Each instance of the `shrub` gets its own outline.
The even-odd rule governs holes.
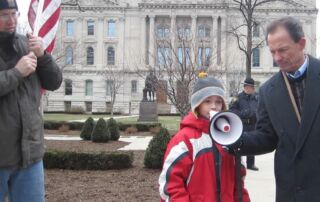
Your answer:
[[[69,123],[64,123],[59,127],[58,131],[61,132],[68,132],[70,128],[68,124]]]
[[[94,121],[92,117],[89,117],[85,122],[82,129],[80,134],[80,138],[82,138],[84,140],[91,140],[91,136],[94,126]]]
[[[138,131],[136,127],[132,126],[131,126],[125,129],[125,131],[126,134],[132,134],[137,132]]]
[[[44,163],[44,167],[47,169],[51,169],[55,168],[60,169],[83,170],[98,170],[117,169],[121,169],[128,168],[132,166],[133,158],[133,153],[126,151],[116,152],[84,153],[78,152],[62,151],[50,150],[46,151],[43,159]]]
[[[81,131],[84,125],[84,122],[79,122],[75,121],[73,122],[68,122],[69,128],[71,130],[76,130]]]
[[[136,129],[137,127],[137,131],[146,132],[148,132],[150,128],[155,127],[161,127],[161,123],[123,123],[119,122],[118,124],[120,132],[121,131],[126,131],[127,128],[134,126]]]
[[[149,144],[144,157],[144,163],[145,167],[150,168],[156,169],[157,168],[161,168],[162,166],[164,155],[167,145],[171,137],[167,129],[165,128],[161,128],[159,132],[155,135],[153,137],[149,143]]]
[[[91,137],[91,140],[94,142],[108,142],[110,138],[110,132],[104,119],[102,118],[100,118],[97,123],[93,130]]]
[[[109,128],[110,135],[110,139],[116,141],[120,138],[120,134],[119,127],[115,119],[111,118],[109,120],[108,118],[107,124],[108,130]]]
[[[155,134],[159,133],[160,129],[162,128],[158,126],[154,127],[151,127],[149,130],[150,133]]]

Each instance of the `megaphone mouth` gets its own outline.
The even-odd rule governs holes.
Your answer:
[[[212,114],[211,118],[210,123],[209,133],[213,140],[219,144],[224,145],[228,145],[232,144],[237,141],[240,137],[242,133],[243,127],[241,119],[235,113],[228,111],[223,111],[225,112],[221,112],[213,113],[215,112],[210,112],[210,116]]]

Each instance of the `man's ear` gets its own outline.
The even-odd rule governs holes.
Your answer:
[[[298,40],[299,47],[300,45],[300,50],[304,50],[306,45],[306,41],[305,37],[301,37],[299,41]]]

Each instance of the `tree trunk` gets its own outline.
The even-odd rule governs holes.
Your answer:
[[[251,75],[252,57],[252,11],[250,10],[248,10],[248,14],[247,37],[247,47],[246,64],[246,77],[250,77],[251,79]]]

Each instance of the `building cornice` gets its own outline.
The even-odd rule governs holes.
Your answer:
[[[203,4],[200,3],[196,4],[187,4],[179,3],[181,4],[167,3],[139,3],[138,6],[141,9],[227,9],[229,8],[229,4],[227,3]]]
[[[108,10],[121,11],[125,9],[127,7],[113,6],[81,6],[81,8],[83,12],[90,11],[98,11],[102,12],[106,10]],[[79,11],[79,8],[74,6],[61,6],[62,10],[69,11]]]

